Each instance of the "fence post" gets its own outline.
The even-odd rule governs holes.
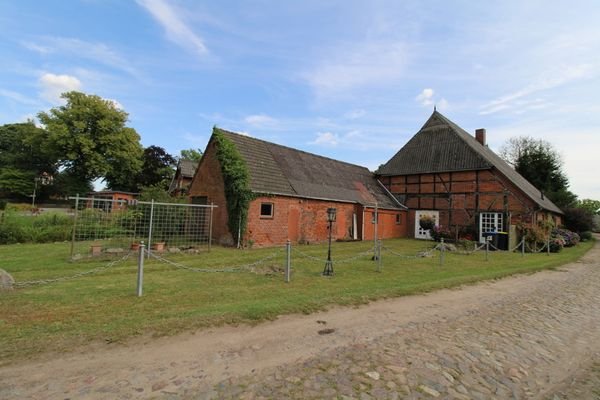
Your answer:
[[[521,245],[521,256],[524,257],[525,253],[525,238],[522,238]]]
[[[142,296],[143,286],[143,280],[144,258],[144,250],[145,246],[143,242],[143,240],[140,244],[139,249],[138,263],[137,284],[137,297],[141,297]]]
[[[491,237],[492,236],[488,236],[486,237],[485,256],[485,261],[488,261],[489,259],[489,240]]]
[[[70,252],[71,259],[74,255],[74,245],[76,237],[76,233],[78,218],[79,198],[79,194],[76,194],[75,201],[74,221],[73,225],[72,238]]]
[[[444,264],[445,249],[444,238],[441,238],[440,247],[441,245],[440,252],[440,266],[443,266]]]
[[[291,274],[291,243],[289,239],[286,242],[286,254],[285,275],[285,282],[288,283],[290,282]]]
[[[377,240],[376,253],[377,251],[377,272],[381,272],[382,268],[381,249],[382,247],[381,240]]]
[[[208,251],[212,250],[211,249],[212,239],[213,217],[213,212],[214,204],[211,200],[210,209],[209,229],[208,246]]]
[[[154,209],[154,199],[152,199],[151,202],[150,218],[149,223],[148,243],[147,246],[147,258],[149,258],[150,257],[151,249],[153,225]]]

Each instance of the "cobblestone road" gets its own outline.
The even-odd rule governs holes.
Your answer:
[[[199,332],[195,335],[154,340],[143,346],[118,347],[0,368],[0,398],[61,399],[138,399],[142,398],[191,399],[480,399],[599,399],[600,390],[600,250],[597,244],[580,262],[559,269],[418,296],[382,301],[355,309],[337,309],[309,316],[289,316],[255,327],[229,327]]]
[[[519,295],[489,301],[482,299],[478,308],[453,319],[446,319],[441,312],[437,320],[426,323],[412,323],[399,327],[395,333],[365,344],[361,343],[332,351],[304,362],[222,382],[211,390],[188,397],[258,399],[274,398],[317,399],[397,399],[401,398],[498,399],[544,398],[553,399],[600,399],[600,363],[593,362],[600,352],[600,268],[587,257],[580,268],[556,271],[565,278],[537,285]],[[330,340],[336,340],[334,331]]]

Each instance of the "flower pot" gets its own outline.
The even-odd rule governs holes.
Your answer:
[[[133,251],[139,251],[140,243],[134,242],[135,243],[131,243],[130,249]]]
[[[159,253],[164,251],[165,247],[165,242],[157,242],[152,244],[152,250]]]
[[[98,256],[101,254],[102,250],[102,245],[100,244],[92,244],[90,247],[91,252],[92,256]]]

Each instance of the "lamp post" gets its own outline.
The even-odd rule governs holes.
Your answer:
[[[37,191],[38,183],[40,183],[45,186],[51,184],[53,181],[53,176],[49,175],[47,172],[43,172],[41,175],[34,178],[34,188],[32,196],[32,208],[35,208],[35,202]]]
[[[322,276],[333,276],[333,264],[331,260],[331,250],[332,228],[332,224],[336,219],[336,208],[327,208],[327,220],[329,224],[329,228],[328,251],[328,255],[324,270]]]

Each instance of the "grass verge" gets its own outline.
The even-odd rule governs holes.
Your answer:
[[[135,297],[137,267],[135,256],[100,273],[66,281],[28,287],[0,293],[0,365],[45,353],[63,352],[89,343],[122,341],[140,335],[162,336],[202,327],[268,320],[283,314],[313,312],[334,305],[356,305],[383,298],[413,294],[521,273],[527,273],[559,266],[578,259],[593,246],[593,242],[586,242],[557,254],[528,254],[491,252],[486,262],[484,252],[467,255],[446,253],[444,266],[440,266],[438,253],[429,258],[403,258],[387,253],[383,253],[381,273],[376,271],[376,264],[368,254],[351,261],[334,265],[335,277],[327,278],[320,276],[325,263],[307,257],[326,258],[327,248],[323,245],[297,246],[292,256],[293,272],[291,283],[284,283],[282,269],[285,255],[282,249],[264,249],[240,250],[219,248],[197,255],[170,255],[170,259],[192,268],[224,268],[252,263],[277,252],[275,257],[255,267],[256,272],[193,272],[151,259],[145,264],[144,297]],[[2,268],[11,273],[17,282],[62,277],[106,265],[106,260],[68,262],[69,243],[0,245]],[[370,249],[372,242],[334,243],[332,250],[333,261],[351,258]],[[385,246],[400,254],[414,255],[433,243],[406,239],[387,240]]]

